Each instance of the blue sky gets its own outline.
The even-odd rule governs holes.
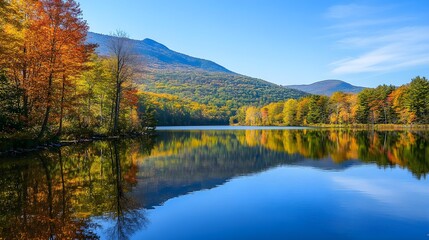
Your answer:
[[[113,0],[78,0],[83,11],[83,16],[88,22],[91,31],[108,34],[118,29],[125,31],[132,38],[137,39],[152,38],[173,50],[197,57],[212,60],[235,72],[283,85],[296,84],[306,84],[326,79],[341,79],[356,85],[374,87],[380,84],[402,85],[417,75],[429,77],[429,1],[423,0],[374,0],[370,1],[296,0],[130,0],[123,1]]]

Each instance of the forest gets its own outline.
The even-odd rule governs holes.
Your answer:
[[[284,125],[289,126],[326,124],[343,125],[366,124],[429,124],[429,81],[424,77],[416,77],[409,83],[399,87],[383,85],[373,88],[367,88],[357,94],[349,94],[341,92],[336,92],[329,97],[320,95],[312,95],[303,97],[297,100],[293,99],[289,99],[285,101],[275,102],[269,104],[261,107],[253,106],[244,106],[238,109],[237,114],[229,119],[231,124],[248,125]]]
[[[138,61],[133,54],[132,44],[125,33],[119,30],[112,34],[115,38],[109,44],[110,56],[100,57],[94,51],[97,46],[86,43],[88,28],[87,22],[82,18],[82,12],[78,4],[72,0],[38,0],[10,1],[0,0],[0,131],[4,137],[39,139],[50,139],[54,137],[75,137],[99,135],[116,135],[136,133],[155,126],[153,119],[144,112],[139,111],[139,97],[141,93],[134,84],[134,80],[137,76],[134,67]]]

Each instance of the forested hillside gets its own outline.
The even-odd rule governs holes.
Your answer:
[[[298,98],[308,94],[303,92],[291,89],[281,87],[275,84],[258,79],[236,74],[228,74],[217,72],[191,71],[150,71],[139,80],[137,82],[144,91],[172,94],[182,98],[198,102],[202,104],[213,105],[219,107],[226,106],[234,109],[244,105],[257,105],[261,106],[274,101],[278,101],[289,98]]]
[[[145,39],[141,41],[131,40],[134,46],[134,52],[138,58],[135,67],[139,75],[135,79],[136,87],[143,92],[150,92],[150,99],[154,100],[158,94],[166,94],[170,97],[161,97],[158,102],[162,102],[163,109],[159,103],[154,106],[159,125],[187,125],[191,123],[206,124],[227,124],[230,117],[235,114],[237,109],[242,106],[249,105],[262,106],[271,102],[291,98],[298,98],[308,94],[298,90],[286,88],[266,81],[237,74],[211,61],[197,58],[173,51],[161,44],[151,39]],[[97,44],[96,52],[102,55],[108,55],[108,44],[115,37],[94,33],[89,33],[88,42]],[[181,110],[170,109],[170,113],[166,113],[165,106],[178,106],[179,103],[185,104]],[[205,112],[205,116],[198,120],[198,116],[191,113]],[[189,102],[199,103],[189,105]]]

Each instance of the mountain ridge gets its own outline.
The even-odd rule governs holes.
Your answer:
[[[166,46],[150,38],[146,38],[142,40],[129,39],[134,45],[134,52],[142,58],[141,60],[151,68],[160,70],[164,69],[175,68],[179,69],[183,68],[192,70],[193,69],[202,69],[211,72],[220,72],[232,74],[237,74],[232,71],[212,61],[200,58],[193,57],[170,49]],[[112,37],[112,36],[96,33],[88,32],[87,42],[99,44],[96,51],[99,55],[105,56],[109,55],[108,42]]]
[[[324,80],[316,82],[310,84],[294,85],[289,85],[283,86],[290,88],[306,92],[312,94],[331,96],[334,92],[355,93],[358,93],[364,89],[365,89],[365,87],[357,86],[352,85],[344,81],[340,80],[328,79],[330,80]]]

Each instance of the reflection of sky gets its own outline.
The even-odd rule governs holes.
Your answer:
[[[378,204],[379,208],[373,208],[385,214],[388,214],[403,218],[427,220],[429,219],[429,209],[428,205],[429,201],[429,185],[427,180],[416,181],[412,179],[407,179],[404,177],[398,177],[403,170],[397,169],[392,169],[387,172],[387,174],[379,175],[371,175],[367,173],[365,177],[359,176],[352,176],[344,174],[333,176],[332,180],[336,188],[340,190],[346,190],[352,193],[360,195],[359,200],[366,199],[365,203],[368,207],[369,204]],[[351,169],[352,172],[357,173],[363,171]],[[363,167],[367,171],[372,169],[368,167]]]
[[[280,167],[256,174],[236,178],[216,188],[195,192],[168,200],[163,205],[147,211],[150,222],[146,229],[138,232],[132,237],[136,239],[268,239],[319,239],[323,236],[332,239],[414,239],[425,238],[429,230],[428,205],[429,199],[428,180],[418,180],[405,170],[399,168],[383,170],[373,165],[353,167],[341,172],[335,172],[303,167]]]

